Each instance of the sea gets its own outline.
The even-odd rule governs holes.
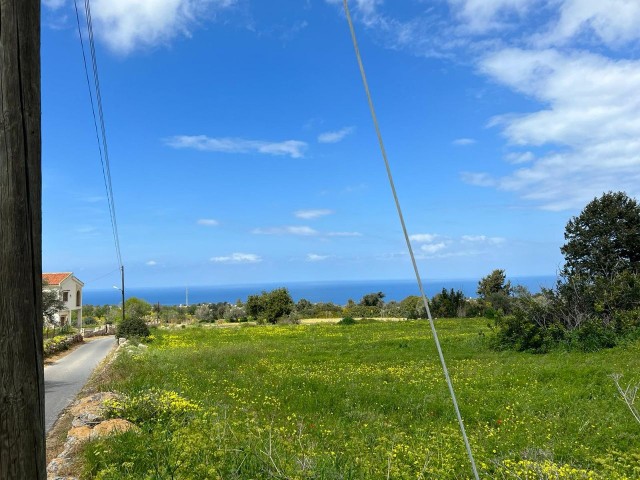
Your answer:
[[[416,280],[367,280],[361,281],[286,282],[236,285],[195,286],[149,287],[125,287],[125,298],[136,297],[153,304],[170,305],[227,302],[234,303],[238,300],[246,301],[248,296],[282,287],[286,287],[295,302],[303,298],[315,303],[320,302],[329,302],[339,305],[344,305],[351,299],[357,302],[366,294],[374,292],[383,292],[385,302],[402,300],[410,295],[420,295]],[[427,296],[431,297],[445,289],[461,290],[467,297],[475,298],[479,279],[456,279],[452,280],[434,280],[422,281]],[[121,291],[112,289],[84,289],[84,305],[118,305],[121,301]],[[511,285],[521,285],[526,287],[533,293],[539,292],[543,286],[549,288],[555,284],[556,276],[549,275],[545,276],[510,277]]]

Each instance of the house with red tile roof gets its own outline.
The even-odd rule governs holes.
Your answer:
[[[56,322],[61,326],[75,321],[78,327],[82,327],[82,289],[85,284],[75,277],[72,272],[63,272],[59,273],[42,273],[43,286],[43,290],[52,291],[56,291],[66,307],[57,314]]]

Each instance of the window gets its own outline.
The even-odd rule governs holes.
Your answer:
[[[65,302],[67,302],[69,298],[69,291],[63,291],[62,294],[62,300]]]
[[[79,290],[77,290],[76,295],[76,306],[79,307],[81,306],[81,291]]]

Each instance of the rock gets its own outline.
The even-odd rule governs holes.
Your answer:
[[[105,411],[104,402],[107,400],[118,400],[123,397],[113,392],[100,392],[81,399],[71,407],[70,412],[74,417],[72,424],[73,427],[91,426],[100,423],[104,418]]]
[[[65,444],[65,448],[63,453],[71,450],[76,445],[87,441],[91,438],[92,430],[89,426],[81,426],[80,427],[76,427],[69,430]]]
[[[69,463],[68,459],[59,457],[56,457],[48,464],[47,469],[48,475],[53,475],[57,476],[60,471],[65,468],[68,467]]]
[[[115,434],[123,433],[133,429],[137,431],[137,427],[132,423],[123,419],[112,419],[101,422],[92,429],[90,439],[96,439]]]

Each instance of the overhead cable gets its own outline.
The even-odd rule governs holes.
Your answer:
[[[106,130],[103,109],[94,39],[91,15],[90,4],[89,0],[85,0],[85,13],[92,67],[94,84],[94,89],[92,90],[89,75],[82,30],[80,22],[80,17],[78,9],[77,0],[74,0],[75,10],[78,30],[81,46],[86,79],[88,88],[95,130],[106,193],[113,236],[118,265],[122,270],[123,266],[118,231],[108,152]],[[99,132],[95,104],[97,104],[100,124],[100,134]],[[95,92],[96,101],[94,105],[94,90]],[[100,139],[101,132],[102,142]]]

